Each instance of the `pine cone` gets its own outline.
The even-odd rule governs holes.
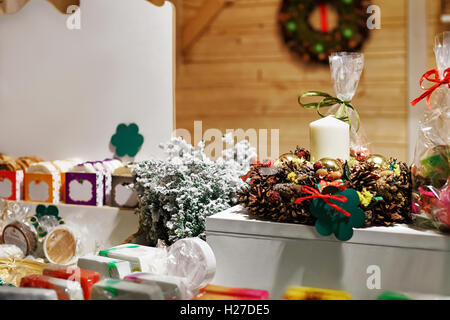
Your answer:
[[[376,174],[380,177],[376,182],[375,192],[377,196],[381,196],[384,199],[375,203],[371,208],[371,213],[369,216],[366,210],[366,225],[382,225],[389,226],[395,223],[408,223],[412,221],[411,212],[411,194],[412,190],[411,185],[411,171],[407,164],[402,162],[397,162],[396,159],[390,159],[390,163],[393,164],[397,163],[400,170],[400,175],[395,175],[393,171],[388,169],[377,169]]]
[[[379,177],[376,173],[376,168],[374,164],[366,162],[362,162],[350,168],[350,175],[349,180],[346,187],[354,189],[357,191],[362,191],[365,187],[368,192],[374,192],[376,188],[376,182]]]
[[[301,190],[301,184],[315,185],[316,178],[311,164],[307,162],[303,163],[291,162],[283,162],[274,175],[267,175],[264,167],[260,166],[255,167],[250,177],[251,181],[249,185],[239,193],[238,203],[249,209],[251,214],[256,216],[274,221],[307,224],[311,225],[315,222],[315,218],[311,216],[309,209],[310,201],[305,201],[299,204],[295,204],[293,200],[298,197],[303,196]],[[295,173],[300,183],[290,183],[286,177],[291,173]]]
[[[277,181],[283,183],[288,181],[288,175],[291,173],[295,173],[296,175],[297,184],[302,185],[315,186],[319,181],[318,177],[315,175],[315,171],[312,164],[309,162],[304,162],[303,164],[299,164],[295,162],[284,162],[279,168],[277,176]]]
[[[297,171],[296,172],[297,176],[298,184],[310,186],[314,186],[321,181],[315,173],[315,171],[312,164],[308,162]]]

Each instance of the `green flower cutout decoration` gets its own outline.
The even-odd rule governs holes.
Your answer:
[[[134,123],[127,125],[122,123],[117,126],[116,132],[111,139],[111,143],[116,149],[116,154],[118,157],[122,157],[126,155],[133,157],[137,154],[144,141],[144,137],[139,133],[139,127]]]
[[[57,207],[52,205],[50,205],[47,207],[44,205],[41,204],[36,207],[36,217],[39,219],[43,217],[44,216],[55,216],[58,220],[62,219],[59,217],[59,211]]]
[[[342,213],[337,211],[320,198],[315,198],[312,202],[310,209],[313,216],[317,218],[315,226],[318,233],[324,236],[327,236],[333,233],[338,240],[345,241],[349,240],[353,235],[353,228],[358,228],[363,227],[365,220],[365,213],[359,206],[360,201],[358,195],[354,189],[346,189],[343,191],[339,191],[332,194],[343,196],[348,200],[345,203],[338,200],[330,199],[329,201],[351,214],[348,218]]]

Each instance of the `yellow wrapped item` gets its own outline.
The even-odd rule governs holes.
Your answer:
[[[34,274],[42,274],[45,267],[47,267],[47,264],[36,261],[24,259],[10,258],[0,258],[0,279],[5,283],[13,284],[15,286],[20,286],[20,282],[23,277]]]
[[[345,291],[336,290],[328,289],[315,288],[305,287],[293,287],[288,288],[284,295],[284,300],[352,300],[351,294]]]

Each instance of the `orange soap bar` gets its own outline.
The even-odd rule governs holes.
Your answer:
[[[39,288],[48,289],[56,291],[59,300],[83,300],[83,294],[82,289],[79,283],[77,282],[60,279],[38,274],[33,274],[22,278],[20,283],[20,287],[29,288]]]
[[[101,277],[99,273],[94,271],[83,269],[76,267],[54,267],[52,268],[44,269],[43,274],[51,277],[79,282],[83,290],[84,298],[85,300],[89,300],[91,291],[94,284],[99,281]]]
[[[233,288],[214,285],[208,285],[201,289],[199,293],[193,300],[267,300],[269,297],[269,293],[265,290],[261,290],[241,288]]]

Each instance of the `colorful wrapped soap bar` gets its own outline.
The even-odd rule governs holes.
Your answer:
[[[36,288],[26,288],[7,286],[0,286],[0,300],[57,300],[57,295],[55,290]]]
[[[284,299],[289,300],[352,300],[351,294],[345,291],[336,290],[328,289],[315,288],[303,287],[293,287],[288,288],[284,295]]]
[[[241,288],[233,288],[214,285],[208,285],[201,289],[199,293],[195,296],[194,300],[269,300],[269,295],[268,291],[264,290],[249,289]]]
[[[89,300],[91,291],[94,284],[100,281],[100,275],[98,272],[75,267],[61,267],[57,266],[44,269],[43,274],[47,276],[61,279],[79,282],[82,288],[84,297],[85,300]]]
[[[167,274],[167,251],[163,248],[150,247],[132,244],[126,244],[118,246],[112,248],[100,251],[98,255],[127,261],[129,261],[133,272],[137,271],[158,274]]]
[[[130,262],[128,261],[93,255],[89,254],[79,258],[77,265],[82,268],[95,271],[100,274],[101,278],[122,279],[127,275],[131,274],[131,269]]]
[[[95,284],[92,289],[90,300],[164,300],[163,294],[159,286],[152,284],[140,284],[129,281],[106,279]]]
[[[80,283],[73,281],[55,278],[43,275],[34,274],[22,278],[20,283],[20,287],[31,288],[39,288],[55,290],[57,294],[59,300],[83,300],[84,298],[82,289]]]
[[[185,286],[183,278],[171,276],[159,275],[152,274],[148,273],[134,273],[127,275],[124,279],[126,280],[144,284],[154,284],[158,285],[161,289],[165,300],[180,300],[185,299]]]

